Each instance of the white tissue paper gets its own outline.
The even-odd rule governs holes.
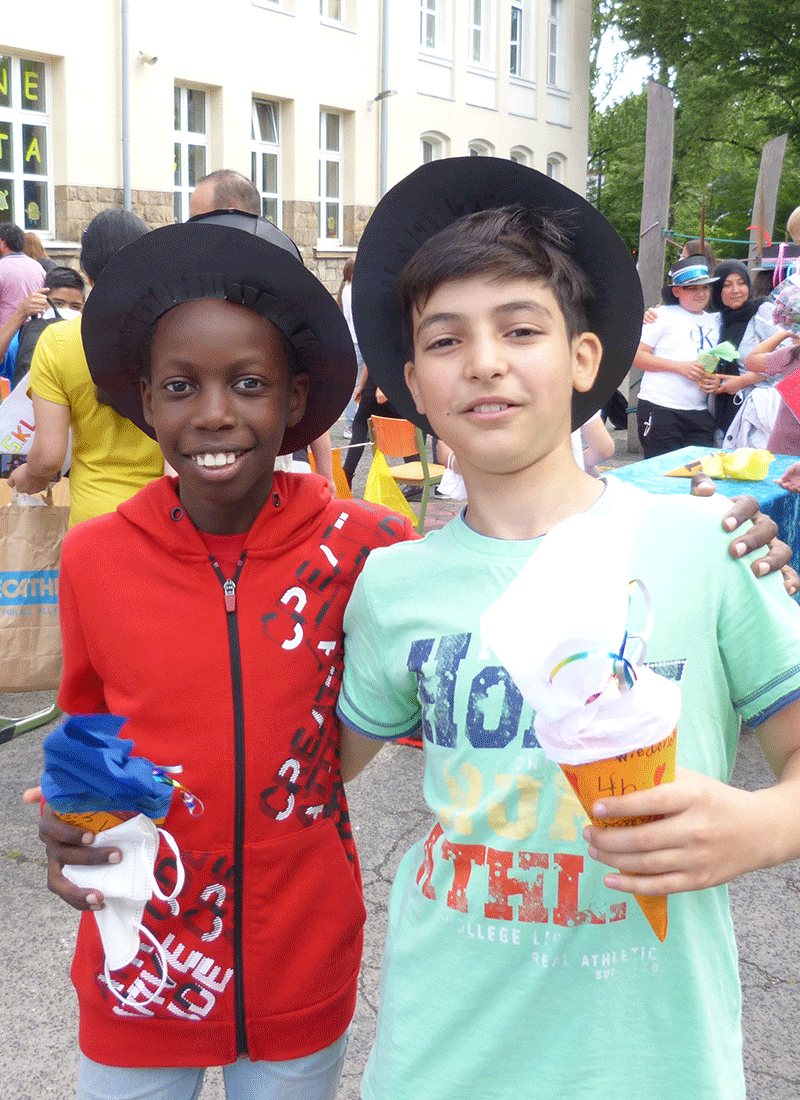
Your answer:
[[[678,685],[645,668],[635,667],[636,682],[631,690],[613,675],[629,619],[629,565],[633,516],[612,518],[584,514],[569,518],[552,529],[506,591],[480,618],[482,636],[508,671],[526,701],[536,712],[535,733],[547,756],[559,763],[576,764],[607,758],[661,741],[675,728],[681,707]],[[641,655],[642,640],[630,637],[624,654],[631,663]]]

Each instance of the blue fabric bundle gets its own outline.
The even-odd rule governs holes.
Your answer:
[[[43,796],[55,812],[62,814],[105,810],[141,813],[154,820],[166,817],[171,801],[174,786],[155,775],[152,762],[143,758],[130,757],[133,741],[120,738],[117,734],[128,719],[106,714],[68,716],[46,739],[43,746],[45,765],[41,783]]]

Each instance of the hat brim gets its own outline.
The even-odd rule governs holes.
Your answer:
[[[719,281],[719,277],[706,276],[679,283],[671,282],[669,285],[671,289],[696,286],[708,285]]]
[[[644,306],[640,282],[630,251],[605,217],[580,196],[543,174],[511,161],[485,157],[448,158],[425,164],[397,184],[382,199],[371,216],[359,244],[353,276],[353,313],[360,351],[372,377],[401,415],[429,431],[427,420],[418,413],[404,379],[406,357],[397,290],[399,274],[410,258],[425,241],[467,214],[512,205],[534,208],[543,213],[569,213],[567,232],[577,262],[589,278],[595,294],[587,304],[588,328],[599,337],[604,348],[597,379],[588,393],[573,393],[572,426],[577,429],[610,399],[629,370],[640,340]]]
[[[299,370],[309,373],[310,382],[304,417],[295,427],[287,427],[279,453],[303,449],[330,428],[346,406],[356,382],[356,358],[348,326],[334,298],[309,270],[284,248],[240,228],[206,222],[189,222],[155,229],[114,255],[97,279],[83,311],[81,333],[89,370],[96,385],[108,395],[114,408],[153,438],[156,434],[144,419],[140,388],[141,367],[158,317],[186,301],[213,298],[245,305],[272,322],[295,348]]]

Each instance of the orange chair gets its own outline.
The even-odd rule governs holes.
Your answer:
[[[403,458],[418,452],[419,460],[388,467],[397,484],[417,485],[422,488],[419,515],[416,527],[418,533],[422,534],[430,489],[439,483],[446,469],[443,465],[428,463],[422,431],[407,420],[374,416],[369,419],[369,432],[374,451],[381,451],[386,457]]]
[[[332,470],[337,499],[352,499],[352,493],[342,466],[341,459],[341,448],[337,447],[333,447],[331,451],[332,459]],[[308,454],[309,463],[313,471],[316,471],[316,464],[312,452],[309,447]]]

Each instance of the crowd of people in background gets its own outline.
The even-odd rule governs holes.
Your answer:
[[[646,310],[641,342],[633,364],[643,372],[637,403],[638,434],[646,459],[690,444],[734,450],[738,447],[769,448],[779,453],[800,453],[782,449],[796,443],[793,432],[786,433],[796,419],[773,386],[794,367],[796,337],[774,321],[772,299],[774,268],[764,268],[752,273],[743,261],[728,259],[717,262],[710,243],[692,239],[683,246],[680,259],[670,267],[660,306]],[[787,233],[800,240],[800,206],[787,221]],[[726,358],[719,358],[710,368],[699,360],[724,346]],[[768,360],[764,356],[780,349],[782,354]],[[780,419],[780,431],[772,434]]]
[[[643,305],[632,256],[599,212],[546,176],[490,157],[427,163],[382,201],[364,235],[364,285],[349,259],[336,301],[304,264],[295,243],[262,216],[260,195],[244,175],[215,171],[195,187],[188,222],[151,231],[134,214],[107,209],[84,230],[79,273],[67,277],[19,233],[0,233],[0,354],[14,353],[5,377],[21,378],[30,319],[42,314],[26,375],[37,425],[31,453],[8,481],[22,493],[42,491],[64,465],[70,434],[72,511],[59,580],[65,670],[57,703],[69,714],[120,713],[139,754],[182,776],[167,819],[173,846],[148,909],[110,908],[136,940],[128,960],[110,971],[101,918],[118,849],[42,807],[50,889],[83,914],[72,971],[81,1013],[80,1100],[198,1096],[206,1067],[222,1063],[229,1098],[335,1098],[358,986],[364,905],[345,788],[387,740],[420,733],[432,830],[402,861],[392,897],[376,1040],[362,1093],[376,1100],[510,1097],[534,1077],[540,1095],[743,1097],[738,964],[725,884],[737,875],[799,857],[800,722],[797,618],[780,586],[739,560],[758,540],[730,545],[730,520],[687,494],[667,504],[597,474],[615,449],[599,410],[628,372]],[[628,793],[606,790],[584,829],[562,769],[543,749],[535,709],[484,629],[486,610],[525,574],[540,606],[551,589],[567,601],[592,539],[644,585],[650,661],[681,681],[680,775]],[[747,398],[796,366],[800,343],[772,325],[743,263],[715,261],[699,243],[671,266],[663,304],[646,317],[635,362],[644,372],[637,420],[646,457],[728,433]],[[381,507],[334,499],[330,428],[349,397],[353,424],[343,472],[352,483],[373,415],[428,417],[435,454],[461,479],[467,506],[445,529],[419,541],[409,521]],[[747,797],[728,786],[741,719],[757,725],[779,782]],[[665,940],[634,901],[670,894],[670,934]],[[536,566],[548,535],[582,524],[545,571]],[[700,358],[727,342],[736,352],[729,375],[708,370]],[[609,651],[611,687],[628,675],[627,631],[619,653]],[[189,872],[171,895],[163,888],[182,862]],[[615,957],[601,984],[590,958]],[[679,1041],[661,1043],[666,1012]],[[753,658],[754,623],[769,641]],[[81,865],[99,878],[72,878],[64,870]],[[294,476],[312,457],[319,477]],[[168,980],[182,966],[198,983]]]

